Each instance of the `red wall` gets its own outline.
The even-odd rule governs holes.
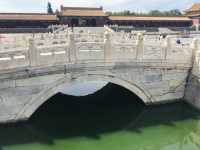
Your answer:
[[[198,19],[193,19],[193,25],[199,25],[200,23],[200,18],[196,18]]]

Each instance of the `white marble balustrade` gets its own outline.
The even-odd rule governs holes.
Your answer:
[[[0,41],[0,70],[12,69],[14,68],[40,66],[46,65],[51,66],[59,64],[73,63],[78,62],[107,62],[128,61],[157,60],[165,61],[167,60],[179,63],[190,63],[192,58],[193,51],[190,45],[177,44],[174,38],[167,37],[166,39],[152,39],[141,34],[136,35],[129,33],[108,33],[110,32],[102,33],[74,33],[62,32],[57,34],[53,33],[36,34],[31,37],[20,36],[14,38],[9,41]]]

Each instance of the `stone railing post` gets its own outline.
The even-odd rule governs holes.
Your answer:
[[[40,39],[43,40],[45,39],[44,34],[41,34]]]
[[[165,40],[164,41],[164,48],[162,50],[161,54],[163,59],[166,60],[167,58],[168,53],[170,53],[172,48],[172,41],[171,37],[167,36]]]
[[[142,59],[143,58],[144,48],[144,37],[142,33],[138,33],[136,43],[137,46],[136,51],[136,59]]]
[[[192,52],[191,62],[193,66],[192,65],[193,70],[192,68],[193,75],[194,74],[198,75],[200,71],[199,72],[199,67],[200,55],[200,51],[198,50],[199,48],[198,41],[199,43],[198,39],[195,38],[195,40],[194,38],[191,44],[191,48]]]
[[[195,29],[198,33],[199,29],[199,24],[195,25]]]
[[[37,47],[36,49],[34,39],[30,38],[32,39],[29,39],[29,50],[28,48],[29,58],[30,66],[33,67],[33,66],[37,66]]]
[[[69,61],[71,62],[75,62],[77,58],[76,57],[76,47],[75,42],[74,35],[71,31],[69,34]]]
[[[105,43],[104,55],[105,61],[108,62],[112,59],[112,55],[111,44],[111,34],[109,32],[105,32],[104,35],[104,45]]]
[[[172,46],[172,41],[171,37],[167,36],[165,42],[167,48],[171,50]]]
[[[194,60],[196,53],[197,52],[199,47],[198,46],[198,39],[194,38],[191,44],[192,56],[192,60]]]

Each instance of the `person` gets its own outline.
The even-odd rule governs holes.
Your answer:
[[[72,32],[74,32],[74,30],[75,24],[72,24]]]
[[[177,39],[176,42],[177,44],[181,44],[181,43],[180,39]]]

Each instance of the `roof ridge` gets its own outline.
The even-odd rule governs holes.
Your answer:
[[[200,2],[198,3],[194,3],[190,8],[185,11],[186,12],[200,11]]]
[[[178,18],[176,17],[183,18],[189,18],[186,16],[133,16],[135,15],[131,16],[116,16],[114,15],[112,16],[112,15],[108,17],[148,17],[146,18],[150,17],[148,18],[153,17],[157,18],[155,17],[160,18],[158,17],[166,18],[170,18],[168,17],[173,18]]]
[[[73,9],[71,10],[103,10],[103,7],[102,6],[98,7],[66,7],[62,5],[61,6],[61,11],[69,10]]]
[[[47,16],[53,15],[53,16],[57,14],[55,14],[41,13],[13,13],[15,12],[11,13],[6,13],[8,12],[4,13],[6,12],[0,12],[0,15],[49,15]]]
[[[177,20],[182,21],[191,21],[191,20],[190,18],[185,16],[186,17],[178,17],[180,16],[174,17],[161,17],[163,16],[159,17],[155,17],[151,16],[153,17],[149,17],[143,16],[144,17],[130,16],[109,16],[109,19],[114,20],[129,20],[142,21],[140,20],[145,21],[149,20],[153,21],[151,20],[156,20],[160,21],[158,20],[162,21],[160,20],[164,21],[168,21],[172,20],[174,21],[176,20],[179,21]]]

